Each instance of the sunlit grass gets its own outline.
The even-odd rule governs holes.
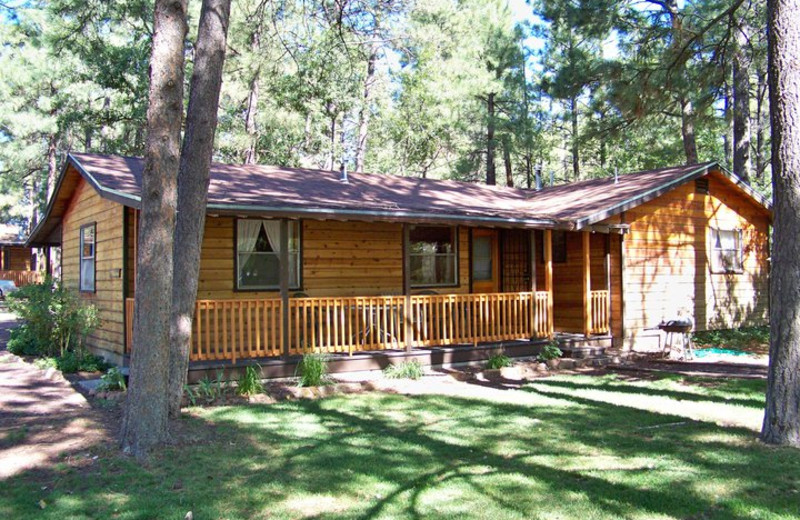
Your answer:
[[[48,471],[26,474],[1,484],[0,515],[6,518],[182,518],[190,509],[196,518],[518,518],[567,519],[624,518],[797,519],[800,515],[800,452],[761,446],[750,429],[717,425],[719,416],[734,411],[759,414],[765,385],[760,381],[725,381],[670,377],[651,380],[625,380],[618,377],[571,376],[538,380],[519,392],[531,397],[529,404],[499,403],[455,397],[376,394],[342,396],[323,400],[194,410],[186,423],[186,436],[195,442],[167,449],[144,470],[109,447],[92,466],[77,469],[66,463]],[[686,417],[690,404],[707,408],[707,416]]]

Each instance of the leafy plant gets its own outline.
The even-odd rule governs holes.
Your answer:
[[[117,367],[111,367],[105,374],[101,376],[101,382],[98,389],[105,391],[125,391],[126,389],[125,377],[121,370]]]
[[[487,369],[498,369],[512,366],[512,360],[507,356],[501,353],[496,353],[490,357],[487,363]]]
[[[106,370],[109,367],[102,357],[93,355],[83,350],[77,351],[68,351],[63,355],[56,359],[56,367],[64,373],[89,372],[97,372]]]
[[[100,324],[95,306],[84,304],[74,291],[67,289],[59,282],[54,282],[49,276],[43,283],[28,285],[9,295],[9,308],[23,320],[24,324],[16,329],[9,344],[9,349],[14,353],[26,355],[35,355],[64,357],[68,352],[81,353],[85,348],[85,340]]]
[[[45,370],[49,368],[57,368],[57,359],[50,357],[45,357],[34,360],[33,365],[40,369]]]
[[[559,358],[563,355],[563,353],[555,341],[552,341],[543,346],[542,350],[536,358],[541,362]]]
[[[386,377],[392,379],[414,379],[412,380],[420,379],[424,374],[422,364],[417,360],[412,360],[397,364],[393,364],[386,367],[383,372]]]
[[[191,405],[191,406],[196,407],[199,396],[198,390],[193,388],[187,384],[188,385],[184,385],[184,390]]]
[[[244,373],[243,373],[238,382],[237,391],[238,394],[248,396],[257,394],[263,392],[263,385],[260,379],[261,366],[257,364],[256,365],[247,366]]]
[[[312,353],[304,355],[297,367],[297,373],[299,376],[299,386],[320,386],[326,382],[328,358],[325,354],[317,353]]]

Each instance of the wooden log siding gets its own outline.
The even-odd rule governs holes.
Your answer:
[[[44,278],[43,273],[37,271],[17,270],[0,270],[0,280],[10,280],[14,282],[17,287],[23,287],[23,286],[42,282]]]
[[[371,297],[291,298],[289,304],[289,318],[288,335],[290,356],[313,352],[347,354],[355,352],[406,348],[408,339],[415,348],[548,337],[551,333],[548,311],[551,305],[549,292],[430,295]],[[193,327],[191,361],[230,360],[279,356],[282,352],[281,299],[242,300],[198,300]],[[132,323],[133,298],[126,299],[127,322]],[[132,329],[128,325],[126,332],[129,346],[132,338]],[[411,317],[411,328],[404,327],[404,316]],[[406,301],[410,301],[410,309],[406,312]],[[410,330],[411,338],[406,338],[406,330]]]

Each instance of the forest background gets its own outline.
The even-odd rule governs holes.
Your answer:
[[[343,164],[357,171],[535,187],[537,170],[547,185],[664,166],[718,160],[770,196],[771,187],[765,2],[756,0],[534,0],[399,0],[234,0],[232,8],[214,157],[217,161],[337,169]],[[144,149],[153,2],[148,0],[0,1],[0,220],[30,230],[43,210],[65,154],[74,151],[142,156]],[[192,75],[194,34],[186,43],[186,82]],[[191,3],[189,27],[197,27],[199,1]]]

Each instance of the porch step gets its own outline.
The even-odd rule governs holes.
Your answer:
[[[556,336],[556,341],[558,342],[558,346],[564,354],[564,358],[580,359],[584,359],[601,357],[605,355],[607,349],[612,347],[612,337],[590,337],[590,338],[570,336]]]

